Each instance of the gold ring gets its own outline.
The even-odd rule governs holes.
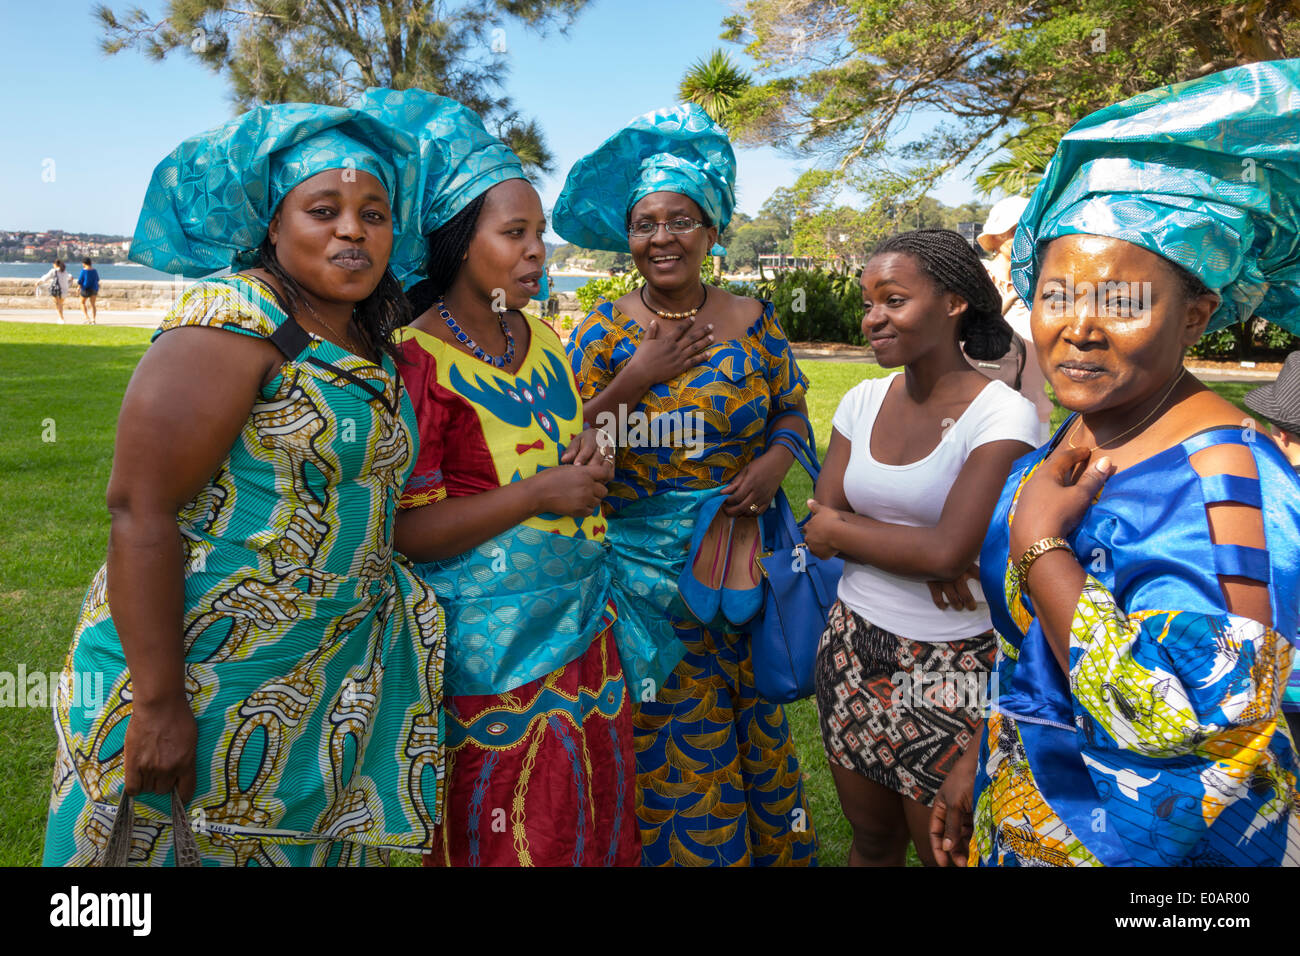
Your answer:
[[[757,504],[751,504],[748,509],[753,513],[757,513],[759,509]]]

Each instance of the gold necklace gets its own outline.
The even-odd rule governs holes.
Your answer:
[[[342,339],[346,346],[346,350],[350,351],[359,356],[365,357],[363,349],[359,347],[359,344],[348,331],[340,332],[318,318],[317,318],[309,303],[308,308],[312,314],[303,316],[332,335]],[[348,322],[349,330],[352,324],[351,317]]]
[[[1178,375],[1157,404],[1141,421],[1118,435],[1089,449],[1090,453],[1129,435],[1150,420],[1161,408],[1172,392],[1181,381],[1186,372],[1186,367],[1182,367]],[[1081,413],[1068,438],[1068,444],[1070,448],[1076,448],[1073,437],[1083,422],[1083,416]]]
[[[700,312],[707,302],[708,286],[702,283],[704,294],[701,304],[694,309],[685,312],[677,313],[657,310],[648,303],[645,294],[645,284],[641,286],[639,294],[642,304],[649,310],[655,313],[661,319],[684,319],[691,318]]]

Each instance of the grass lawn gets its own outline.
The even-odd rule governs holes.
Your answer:
[[[85,590],[105,554],[109,521],[103,500],[112,458],[114,428],[123,390],[151,335],[146,329],[0,323],[0,403],[5,427],[0,432],[0,633],[0,673],[60,671]],[[54,749],[52,720],[48,706],[0,708],[0,866],[37,865],[41,855]],[[814,703],[801,701],[786,708],[807,778],[813,821],[820,835],[822,865],[842,865],[848,856],[849,829],[841,814],[822,748]],[[812,383],[808,401],[820,451],[825,453],[833,413],[841,395],[864,378],[885,374],[873,364],[811,361],[800,363]],[[784,485],[797,515],[812,490],[808,479],[797,466]],[[1248,385],[1211,386],[1238,404]]]

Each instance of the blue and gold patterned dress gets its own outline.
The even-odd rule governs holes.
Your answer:
[[[376,850],[429,848],[438,822],[443,759],[441,721],[444,617],[431,591],[393,558],[392,541],[395,506],[415,459],[415,416],[390,357],[380,366],[301,331],[260,284],[236,275],[191,286],[155,334],[186,326],[205,326],[271,339],[287,359],[261,392],[228,456],[200,493],[177,515],[184,549],[185,689],[197,721],[196,792],[188,807],[204,864],[259,866],[361,864]],[[132,710],[131,681],[107,600],[105,565],[96,575],[82,607],[56,707],[57,755],[44,859],[47,865],[91,864],[102,855],[123,788],[123,741]],[[173,864],[169,796],[145,795],[136,801],[131,864]],[[76,689],[84,674],[104,674],[105,700],[92,709]]]
[[[816,840],[802,786],[801,771],[783,708],[759,698],[754,690],[749,641],[744,633],[703,627],[685,614],[669,615],[687,653],[661,687],[634,695],[634,745],[637,768],[637,811],[643,842],[643,865],[814,865]],[[768,302],[761,315],[740,339],[715,344],[702,364],[665,383],[655,384],[633,412],[643,422],[663,416],[698,416],[701,445],[688,441],[656,446],[636,440],[633,413],[630,446],[620,439],[615,478],[609,485],[610,535],[614,537],[622,520],[636,513],[663,554],[675,550],[666,544],[692,525],[687,519],[701,494],[725,484],[763,448],[767,421],[782,410],[793,409],[808,387]],[[605,388],[634,353],[643,330],[610,302],[601,302],[572,335],[568,352],[585,402]],[[675,580],[686,554],[679,543],[667,571]]]
[[[980,558],[981,579],[998,637],[997,676],[999,694],[981,748],[970,859],[982,865],[1061,866],[1088,865],[1300,865],[1300,822],[1296,751],[1278,706],[1291,668],[1300,602],[1300,482],[1272,442],[1240,429],[1224,428],[1201,433],[1112,476],[1067,541],[1088,574],[1071,627],[1068,677],[1060,669],[1037,620],[1010,576],[1009,525],[1020,490],[1055,442],[1016,462],[995,512]],[[1213,542],[1205,508],[1223,501],[1260,509],[1268,550]],[[1226,612],[1219,575],[1244,577],[1268,584],[1273,613],[1272,627]],[[1258,476],[1200,475],[1188,461],[1196,452],[1218,445],[1243,445],[1252,452]],[[1073,416],[1058,431],[1056,441],[1073,425]]]

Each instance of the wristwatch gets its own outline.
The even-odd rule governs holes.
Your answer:
[[[1018,589],[1023,591],[1025,587],[1029,570],[1033,563],[1044,554],[1052,550],[1062,549],[1072,552],[1072,548],[1064,538],[1054,536],[1041,538],[1026,549],[1017,563],[1012,575],[1013,582]]]

